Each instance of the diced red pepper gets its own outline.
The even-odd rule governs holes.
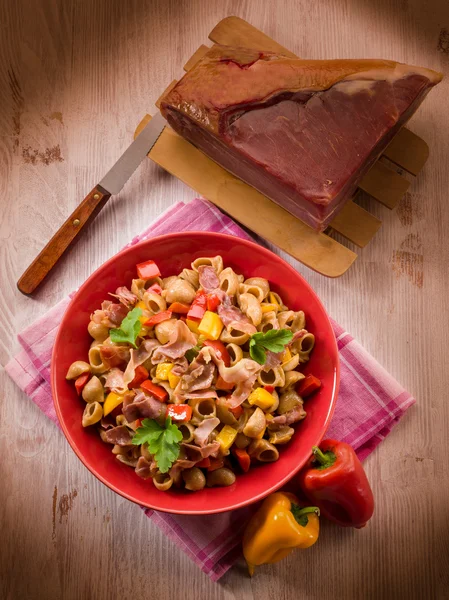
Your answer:
[[[207,310],[212,312],[216,312],[218,307],[221,303],[221,302],[220,298],[215,294],[211,293],[207,295]]]
[[[207,307],[207,294],[201,290],[197,292],[195,297],[187,314],[187,319],[196,321],[200,321],[203,317],[206,311]]]
[[[78,395],[81,395],[83,389],[87,383],[90,377],[90,373],[85,373],[81,375],[75,380],[75,385],[76,391]]]
[[[249,470],[251,461],[250,457],[246,449],[233,448],[232,450],[232,454],[236,457],[241,469],[246,473]]]
[[[140,365],[135,368],[133,380],[127,385],[131,389],[140,387],[141,383],[144,381],[148,378],[149,374],[147,369],[141,365]]]
[[[141,383],[140,387],[146,391],[154,397],[161,402],[165,402],[168,398],[168,392],[164,388],[153,383],[149,379]]]
[[[297,392],[302,398],[306,398],[318,390],[321,386],[321,382],[318,378],[313,375],[307,375],[304,379],[298,382],[297,388]]]
[[[140,418],[135,421],[136,428],[141,427],[142,425],[143,418]]]
[[[227,391],[232,390],[235,386],[235,384],[226,382],[221,376],[218,376],[215,385],[216,389],[221,390]]]
[[[210,458],[210,464],[208,468],[206,469],[210,472],[216,470],[224,466],[224,459],[222,458]]]
[[[191,420],[192,414],[192,409],[190,405],[182,404],[167,404],[167,416],[172,418],[172,420],[179,422],[187,422]]]
[[[203,343],[204,346],[208,346],[215,349],[217,357],[222,360],[225,366],[228,367],[230,366],[231,360],[229,353],[224,345],[221,341],[217,340],[205,340]]]
[[[243,412],[243,409],[241,405],[229,409],[230,411],[236,419],[239,419]]]
[[[159,269],[157,265],[152,259],[148,261],[144,262],[136,265],[138,276],[140,279],[147,280],[155,277],[159,277],[161,274]]]
[[[272,393],[275,389],[275,387],[274,386],[268,385],[269,386],[264,386],[264,388],[267,392]]]
[[[150,291],[159,295],[163,294],[162,293],[162,289],[161,287],[158,283],[154,283],[149,287],[147,291]]]
[[[196,463],[195,466],[201,468],[207,468],[209,467],[211,463],[211,459],[209,457],[205,457],[207,458],[204,458],[199,462]]]
[[[190,305],[178,302],[173,302],[168,308],[168,310],[178,314],[184,314],[184,315],[188,313],[190,309]]]
[[[173,313],[169,310],[166,311],[163,311],[151,316],[143,325],[146,327],[150,327],[162,322],[170,319]]]

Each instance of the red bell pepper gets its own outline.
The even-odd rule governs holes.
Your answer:
[[[191,420],[192,414],[192,409],[190,405],[182,404],[167,404],[167,417],[171,417],[173,421],[182,422],[187,422]]]
[[[243,407],[240,405],[229,409],[230,411],[237,420],[238,420],[243,413]]]
[[[233,448],[232,451],[233,455],[236,457],[240,467],[245,473],[249,471],[251,461],[250,457],[246,449]]]
[[[81,375],[75,380],[75,386],[78,396],[81,395],[83,389],[87,383],[90,377],[90,373],[85,373]]]
[[[162,294],[162,290],[161,286],[157,283],[154,283],[146,290],[160,295]]]
[[[349,444],[329,439],[322,442],[319,448],[313,446],[313,455],[299,475],[299,483],[303,491],[311,502],[320,508],[321,514],[330,520],[344,527],[363,528],[374,512],[374,500],[372,491],[363,467],[354,450]]]
[[[206,311],[207,307],[207,294],[201,290],[197,292],[195,297],[187,314],[187,319],[195,321],[201,321]]]
[[[143,325],[146,327],[150,327],[162,322],[168,320],[172,317],[172,312],[169,310],[165,310],[167,311],[163,311],[151,316],[147,321],[145,321]]]
[[[221,341],[217,340],[206,340],[203,342],[203,346],[208,346],[214,349],[218,358],[221,359],[226,367],[230,367],[231,359],[229,353],[224,345]]]
[[[218,307],[221,303],[221,300],[216,294],[210,293],[207,296],[207,310],[212,312],[216,312]]]
[[[264,386],[264,389],[268,392],[272,394],[275,389],[275,387],[270,385],[266,385],[268,386]]]
[[[239,419],[243,412],[243,409],[241,405],[229,409],[230,411],[236,419]]]
[[[190,305],[178,302],[173,302],[168,308],[168,310],[178,314],[184,314],[184,315],[188,313],[190,309]]]
[[[227,391],[232,390],[235,386],[235,384],[226,382],[221,376],[218,376],[216,382],[215,386],[217,390],[222,390]]]
[[[321,387],[321,382],[318,378],[313,375],[307,375],[306,377],[298,382],[297,388],[297,392],[303,399],[311,395]]]
[[[128,385],[129,388],[132,389],[140,387],[141,383],[147,379],[149,375],[148,371],[144,366],[140,365],[135,368],[134,374],[134,378],[133,379]]]
[[[222,458],[210,458],[210,464],[208,468],[206,469],[210,472],[216,470],[224,466],[224,459]]]
[[[157,265],[152,259],[148,261],[144,262],[136,265],[138,276],[140,279],[147,280],[155,277],[159,277],[161,274],[159,269]]]
[[[165,402],[168,398],[168,392],[162,387],[152,383],[148,378],[147,380],[141,383],[140,387],[146,391],[154,397],[161,402]]]
[[[211,463],[211,459],[208,457],[204,458],[202,460],[195,464],[196,467],[203,468],[207,468],[209,467]]]

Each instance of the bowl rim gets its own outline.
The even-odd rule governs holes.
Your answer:
[[[124,248],[98,266],[76,291],[71,298],[69,303],[65,310],[60,322],[51,355],[51,388],[53,402],[60,426],[68,443],[82,464],[100,481],[110,489],[121,496],[140,506],[169,514],[202,515],[217,514],[234,510],[252,505],[278,490],[292,479],[304,465],[306,461],[301,462],[280,480],[250,499],[236,502],[229,506],[207,510],[189,510],[162,508],[149,502],[142,502],[129,493],[118,488],[97,471],[94,465],[87,464],[73,439],[65,422],[58,400],[55,367],[55,355],[65,328],[61,327],[77,297],[81,295],[95,277],[98,271],[113,263],[119,255],[131,253],[141,244],[156,243],[162,240],[192,236],[207,237],[211,236],[231,242],[237,241],[247,245],[254,246],[267,260],[273,256],[282,261],[295,277],[299,277],[322,309],[326,323],[332,333],[331,342],[334,354],[334,379],[330,405],[316,441],[314,445],[319,445],[327,430],[334,413],[339,391],[340,379],[340,363],[337,343],[329,316],[322,302],[312,287],[303,276],[279,255],[253,241],[233,235],[204,230],[202,231],[189,231],[169,233],[148,238]]]

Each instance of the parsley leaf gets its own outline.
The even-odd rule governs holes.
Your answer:
[[[110,337],[112,342],[117,343],[129,343],[136,349],[136,339],[141,330],[142,325],[139,318],[143,315],[141,308],[137,307],[128,313],[122,322],[120,327],[115,329],[110,329]]]
[[[176,425],[172,423],[171,419],[169,416],[162,427],[156,420],[150,419],[143,419],[142,424],[136,431],[132,441],[133,444],[138,445],[147,443],[149,452],[153,455],[156,462],[161,473],[167,473],[173,464],[178,458],[180,450],[180,443],[182,440],[182,434]]]
[[[292,332],[287,329],[281,329],[277,330],[273,329],[265,333],[258,332],[252,336],[249,343],[250,357],[258,363],[263,365],[266,360],[266,350],[276,353],[279,353],[283,351],[285,346],[292,340],[293,336]]]

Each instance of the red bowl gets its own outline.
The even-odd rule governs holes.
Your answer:
[[[66,310],[59,329],[52,356],[52,391],[57,414],[67,440],[81,461],[97,478],[117,493],[143,506],[162,511],[181,514],[210,514],[232,510],[256,502],[282,486],[301,468],[310,455],[312,446],[320,442],[330,422],[336,401],[339,382],[339,364],[336,342],[330,322],[322,304],[308,283],[288,264],[278,256],[254,243],[231,236],[208,232],[168,234],[148,240],[126,249],[103,264],[81,287]],[[87,332],[90,315],[120,285],[130,286],[132,278],[136,276],[135,265],[151,258],[156,261],[164,277],[178,273],[195,259],[202,256],[222,255],[225,266],[230,266],[247,278],[257,276],[268,279],[273,290],[278,292],[292,310],[304,310],[308,329],[316,336],[316,346],[303,372],[313,372],[322,382],[321,390],[304,403],[308,417],[298,425],[290,443],[280,449],[279,461],[255,467],[246,474],[239,474],[233,486],[221,488],[207,488],[194,493],[175,491],[162,492],[156,489],[149,480],[140,479],[131,468],[119,462],[111,452],[111,446],[102,442],[95,428],[84,428],[80,425],[85,404],[76,394],[73,384],[66,381],[65,376],[71,363],[76,360],[86,360],[91,340]]]

